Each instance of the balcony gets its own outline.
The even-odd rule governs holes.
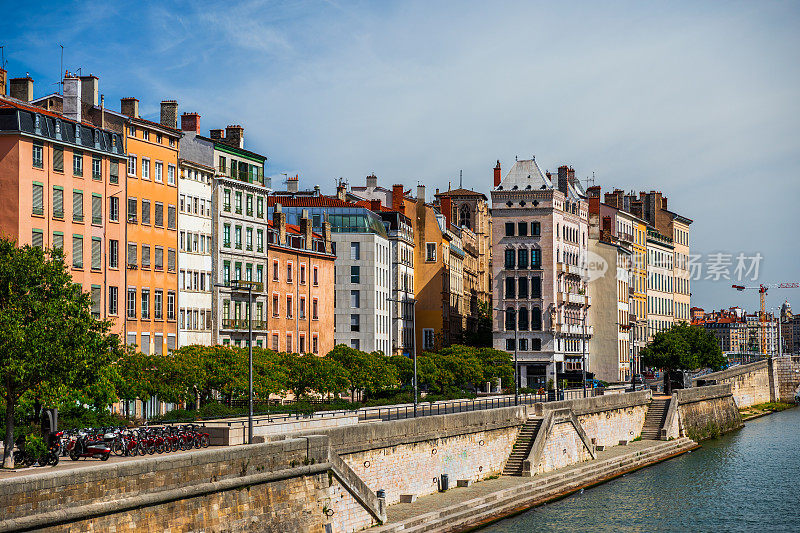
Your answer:
[[[575,335],[579,336],[584,335],[584,328],[583,324],[571,324],[557,323],[553,326],[556,333],[564,334]],[[587,337],[593,335],[593,326],[587,325],[585,327],[585,334]]]
[[[584,306],[588,306],[591,305],[591,298],[585,295],[575,293],[571,293],[559,291],[558,294],[558,305],[569,304]]]
[[[634,238],[633,234],[625,232],[618,232],[617,236],[619,240],[630,243],[634,243]]]
[[[576,276],[581,278],[586,277],[587,273],[587,269],[586,268],[560,262],[557,265],[557,272],[560,273]]]
[[[246,318],[242,318],[238,319],[222,319],[222,329],[228,330],[247,331],[249,328],[249,320]],[[263,320],[257,320],[253,319],[252,326],[254,331],[259,330],[263,331],[267,329],[267,322]]]

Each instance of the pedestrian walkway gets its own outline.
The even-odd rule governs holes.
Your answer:
[[[532,477],[503,476],[475,483],[468,487],[454,488],[445,492],[422,496],[410,503],[398,503],[387,508],[387,523],[370,531],[385,533],[393,532],[454,531],[468,529],[475,526],[570,493],[650,464],[655,463],[696,448],[697,444],[689,439],[683,438],[672,441],[637,441],[624,446],[616,446],[597,452],[597,459],[572,465],[549,473]]]

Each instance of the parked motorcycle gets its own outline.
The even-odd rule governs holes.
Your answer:
[[[72,440],[68,446],[69,455],[71,460],[76,461],[82,457],[98,457],[103,461],[108,460],[112,452],[108,443],[103,440],[89,440],[87,433],[80,433],[76,439]]]

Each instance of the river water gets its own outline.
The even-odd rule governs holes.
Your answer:
[[[720,438],[704,441],[702,448],[651,467],[640,470],[556,502],[530,510],[482,529],[480,533],[498,533],[548,531],[608,531],[619,532],[664,531],[670,532],[711,531],[800,532],[800,408],[795,408],[747,422],[745,427]]]

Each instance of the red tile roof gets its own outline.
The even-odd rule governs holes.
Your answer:
[[[272,195],[268,197],[268,206],[273,206],[277,203],[287,207],[354,207],[354,203],[345,202],[334,197],[324,196],[291,197],[287,196],[278,196]]]

